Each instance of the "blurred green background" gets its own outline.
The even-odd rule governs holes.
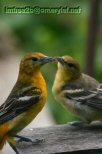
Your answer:
[[[88,51],[87,51],[89,32],[88,30],[89,28],[90,17],[92,4],[95,1],[81,0],[65,0],[61,1],[57,0],[56,1],[48,0],[42,0],[44,1],[38,0],[31,1],[23,0],[11,0],[7,1],[2,0],[0,3],[0,38],[4,38],[4,46],[0,44],[0,57],[1,59],[8,54],[14,54],[12,52],[17,52],[21,54],[28,53],[34,51],[39,51],[49,56],[62,56],[68,54],[72,56],[78,60],[80,64],[83,71],[88,69],[86,67],[89,60],[91,64],[92,59],[85,59],[88,58]],[[43,69],[43,73],[46,79],[48,85],[49,95],[48,100],[48,104],[47,102],[49,112],[51,113],[56,123],[65,123],[76,119],[76,117],[67,112],[59,103],[55,101],[51,91],[55,75],[57,68],[56,64],[52,64],[44,67]],[[61,6],[66,7],[64,6],[73,7],[79,6],[83,11],[79,14],[41,14],[37,15],[31,14],[7,14],[3,11],[5,6],[28,6],[51,7],[56,7]],[[92,69],[94,69],[94,75],[98,80],[102,82],[102,4],[101,0],[98,9],[99,13],[98,28],[96,34],[95,41],[94,45],[95,45],[94,53],[95,53],[93,58],[94,64]],[[12,40],[14,43],[14,50],[12,49],[12,45],[13,44],[9,44]],[[8,48],[9,45],[13,51],[8,53]],[[5,35],[9,32],[8,39]],[[5,42],[9,42],[7,46],[5,46]],[[91,74],[93,72],[87,72]],[[90,58],[90,52],[89,55]]]

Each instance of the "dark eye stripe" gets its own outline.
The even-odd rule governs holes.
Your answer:
[[[37,61],[39,59],[36,57],[31,57],[26,60],[28,60]]]
[[[72,63],[65,62],[66,65],[71,68],[75,68],[76,70],[76,65]]]
[[[39,59],[36,57],[32,57],[33,62],[34,61],[37,61]]]
[[[69,68],[70,67],[75,67],[73,68],[77,67],[72,63],[68,63]]]

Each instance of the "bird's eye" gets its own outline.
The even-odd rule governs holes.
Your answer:
[[[33,62],[34,61],[37,61],[39,59],[36,57],[32,57]]]
[[[75,68],[75,65],[72,63],[68,63],[68,66],[71,67]]]

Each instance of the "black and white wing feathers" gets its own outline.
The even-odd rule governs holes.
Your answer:
[[[10,120],[22,113],[29,109],[29,107],[30,107],[39,102],[40,99],[42,94],[41,93],[37,94],[34,94],[35,87],[31,87],[33,86],[26,88],[25,88],[18,93],[17,93],[16,97],[14,97],[10,99],[8,99],[5,103],[0,106],[0,124],[6,123],[5,122]]]
[[[93,107],[97,109],[102,109],[102,85],[100,85],[100,86],[94,89],[90,89],[92,90],[83,88],[75,89],[67,89],[63,90],[64,96],[68,99],[83,103],[91,107]]]

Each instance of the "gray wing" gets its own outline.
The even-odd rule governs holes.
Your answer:
[[[100,86],[94,89],[90,90],[82,88],[78,89],[74,89],[70,90],[72,89],[68,90],[70,89],[63,90],[64,96],[68,99],[77,101],[85,104],[91,107],[97,108],[98,109],[102,109],[102,85],[100,85]]]
[[[0,124],[2,124],[12,119],[22,113],[29,109],[29,107],[33,106],[34,104],[38,103],[41,97],[41,94],[32,95],[32,93],[35,87],[30,87],[26,88],[15,97],[11,99],[10,99],[0,106]]]

